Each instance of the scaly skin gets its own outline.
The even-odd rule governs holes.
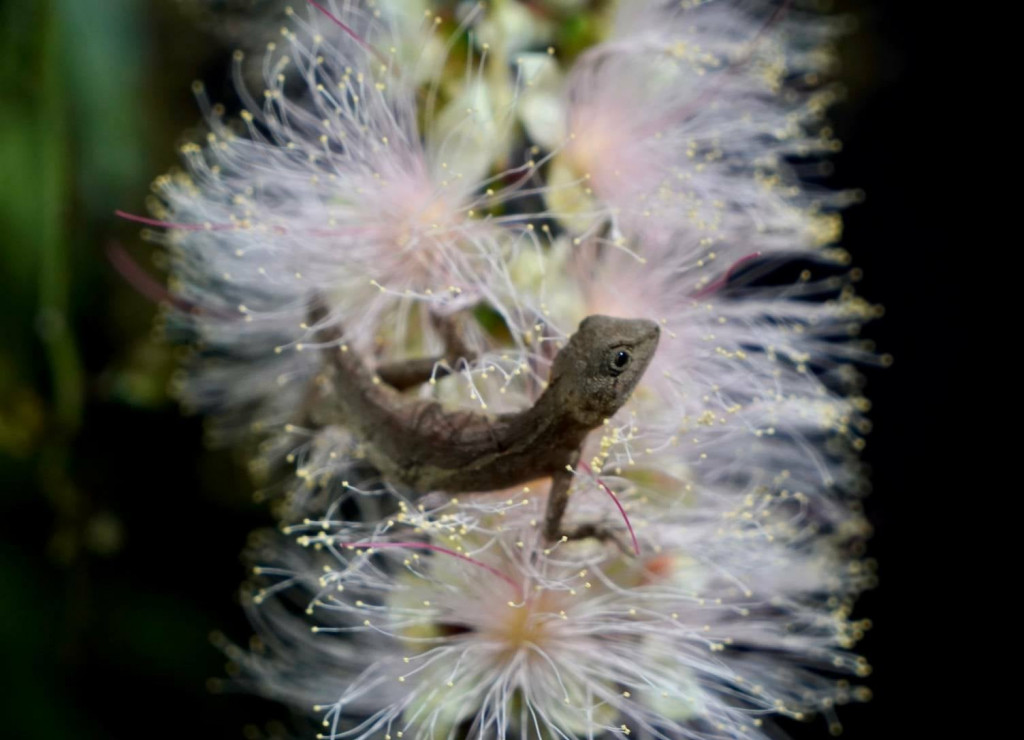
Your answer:
[[[655,354],[660,332],[656,323],[647,320],[589,316],[554,360],[547,388],[534,405],[518,413],[491,415],[479,412],[445,410],[438,402],[408,398],[370,373],[359,357],[342,343],[339,327],[329,325],[325,309],[317,302],[309,319],[329,358],[330,376],[320,375],[321,401],[328,404],[328,421],[346,426],[361,444],[369,460],[387,480],[421,493],[440,491],[448,493],[493,491],[547,476],[553,478],[543,530],[547,540],[603,535],[591,525],[572,532],[563,532],[561,524],[573,475],[567,468],[576,465],[586,435],[614,415],[628,399]]]

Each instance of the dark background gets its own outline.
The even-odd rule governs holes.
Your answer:
[[[251,43],[256,31],[244,22],[244,0],[202,3],[197,0],[0,0],[0,460],[0,737],[35,739],[258,737],[277,734],[288,710],[252,697],[209,693],[206,679],[225,675],[224,658],[208,641],[214,629],[244,643],[250,632],[234,594],[245,573],[239,555],[251,530],[272,523],[264,507],[254,503],[241,460],[204,448],[202,421],[183,417],[164,393],[176,359],[154,330],[155,308],[113,272],[103,250],[117,241],[155,275],[159,268],[135,226],[113,218],[115,208],[143,214],[149,180],[178,163],[175,147],[200,129],[200,119],[189,88],[194,77],[205,80],[215,99],[230,100],[229,57],[235,45]],[[860,647],[875,667],[872,703],[840,709],[846,738],[926,736],[931,708],[920,707],[916,694],[932,680],[931,641],[921,615],[942,601],[936,582],[950,557],[934,518],[953,492],[940,419],[953,382],[940,349],[961,333],[960,305],[950,300],[952,176],[938,167],[955,147],[944,25],[956,20],[902,3],[837,3],[858,22],[841,47],[846,100],[831,115],[845,149],[836,156],[832,186],[863,188],[868,199],[847,212],[844,242],[865,274],[859,291],[888,312],[865,332],[896,359],[890,369],[866,369],[875,428],[864,455],[875,471],[867,512],[877,531],[869,552],[880,561],[880,586],[863,597],[857,615],[871,617],[874,627]],[[827,738],[826,722],[786,725],[797,738]],[[208,8],[223,5],[228,23],[215,22]]]

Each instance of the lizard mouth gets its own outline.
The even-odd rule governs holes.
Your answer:
[[[641,340],[655,345],[658,343],[660,336],[660,328],[658,324],[653,321],[647,320],[640,320],[647,324],[646,331]]]
[[[634,384],[639,382],[652,362],[660,339],[660,326],[653,321],[642,319],[637,319],[637,338],[634,343],[634,353],[641,358],[641,363],[635,375]]]
[[[641,350],[646,354],[653,355],[660,339],[660,328],[658,324],[653,321],[644,319],[637,320],[639,327],[639,338],[636,343],[636,347]]]

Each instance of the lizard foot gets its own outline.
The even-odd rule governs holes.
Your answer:
[[[576,526],[568,530],[563,530],[557,539],[574,540],[593,538],[603,542],[612,541],[624,554],[633,555],[633,550],[624,543],[618,533],[607,527],[594,523],[589,523]]]

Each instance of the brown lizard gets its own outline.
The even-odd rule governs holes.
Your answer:
[[[546,389],[532,406],[519,412],[494,415],[472,411],[445,410],[437,401],[408,398],[370,372],[356,354],[343,344],[341,327],[330,322],[324,303],[315,300],[308,323],[328,357],[328,373],[318,376],[320,419],[345,425],[361,444],[370,463],[389,481],[422,493],[437,491],[452,493],[498,490],[546,476],[552,479],[543,528],[547,541],[593,537],[606,538],[612,536],[592,523],[564,532],[561,526],[576,463],[587,434],[613,416],[629,398],[655,353],[660,333],[657,323],[642,319],[622,319],[596,315],[585,318],[554,360]]]

